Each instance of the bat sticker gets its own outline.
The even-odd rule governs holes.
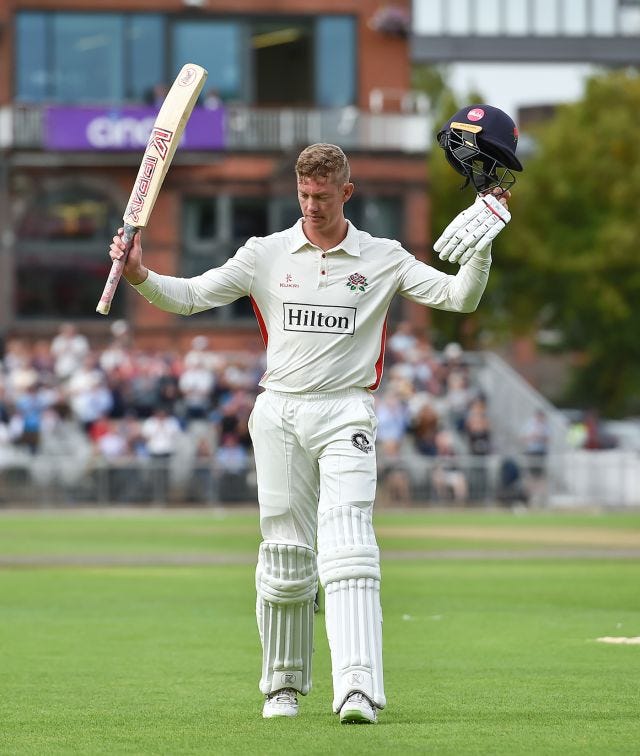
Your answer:
[[[129,203],[125,217],[131,220],[132,225],[135,225],[139,217],[139,214],[144,206],[145,200],[147,196],[151,180],[155,171],[157,165],[158,159],[150,155],[145,155],[142,164],[140,172]]]
[[[147,150],[154,148],[161,158],[164,161],[168,153],[171,141],[173,137],[173,132],[162,128],[154,127],[151,133],[147,146]]]

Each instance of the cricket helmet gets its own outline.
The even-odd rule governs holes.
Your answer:
[[[516,155],[516,148],[518,140],[518,129],[510,116],[498,108],[485,104],[467,105],[453,115],[444,125],[437,134],[438,143],[445,153],[447,160],[454,169],[466,178],[463,188],[471,182],[479,194],[498,187],[505,191],[514,184],[516,179],[512,171],[522,171],[523,167]]]

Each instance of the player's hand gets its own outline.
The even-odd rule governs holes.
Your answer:
[[[485,250],[502,229],[510,222],[511,216],[508,210],[508,201],[511,192],[496,191],[500,193],[492,193],[478,196],[473,205],[462,212],[452,221],[434,245],[434,250],[438,253],[441,260],[446,260],[463,265],[477,252]]]
[[[123,240],[124,228],[119,228],[116,237],[115,235],[109,249],[109,254],[112,260],[121,260],[126,257],[123,275],[128,282],[135,285],[142,283],[148,277],[148,270],[142,263],[142,250],[141,235],[140,231],[136,231],[127,255],[127,246]]]

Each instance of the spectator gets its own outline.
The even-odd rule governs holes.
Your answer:
[[[223,103],[221,97],[216,89],[209,89],[205,96],[203,104],[206,109],[211,110],[215,110],[221,107]]]
[[[43,487],[49,497],[62,493],[66,501],[74,500],[74,491],[84,478],[87,471],[91,453],[90,444],[79,422],[74,417],[69,404],[62,401],[44,411],[42,418],[42,424],[39,442],[39,453],[35,461],[33,472],[35,478]]]
[[[469,472],[470,498],[476,500],[485,500],[488,490],[488,477],[487,462],[483,458],[491,452],[491,429],[485,401],[481,396],[472,401],[464,423],[464,429],[469,451],[472,456],[470,460],[471,466]]]
[[[209,340],[206,336],[200,335],[192,338],[190,349],[185,355],[184,362],[185,368],[200,367],[215,372],[220,369],[223,363],[223,359],[214,352],[210,350]]]
[[[89,353],[89,343],[85,336],[79,334],[74,324],[70,323],[65,323],[60,326],[58,334],[54,337],[51,343],[51,351],[54,361],[54,371],[57,377],[63,380],[70,377],[82,365],[85,358]]]
[[[103,430],[95,442],[95,449],[100,459],[107,464],[105,469],[107,488],[105,497],[107,501],[129,502],[139,500],[141,487],[140,477],[136,467],[130,466],[131,452],[125,427],[122,420],[107,419]]]
[[[517,461],[511,457],[506,457],[501,461],[498,476],[498,482],[496,496],[499,502],[507,505],[524,504],[528,501],[529,495],[523,482],[523,478],[521,469]]]
[[[66,383],[67,396],[75,417],[80,421],[87,432],[89,431],[94,422],[111,411],[113,404],[112,394],[106,382],[104,375],[98,366],[98,360],[91,355],[84,358],[82,366],[78,367]]]
[[[390,502],[408,502],[411,498],[411,489],[409,472],[402,454],[402,445],[409,426],[409,417],[406,405],[395,392],[386,392],[376,403],[376,413],[378,420],[377,438],[379,477],[381,485],[381,490]]]
[[[215,453],[215,463],[220,474],[219,479],[219,497],[221,501],[244,501],[248,498],[247,481],[247,475],[249,460],[247,450],[233,433],[227,433],[222,437],[220,445]]]
[[[415,348],[417,344],[417,340],[413,330],[412,324],[408,321],[402,321],[397,326],[395,332],[388,338],[388,348],[392,362],[404,361],[408,352]]]
[[[170,465],[171,459],[176,452],[182,436],[182,430],[178,419],[169,413],[166,407],[161,405],[153,409],[153,414],[142,423],[142,434],[146,441],[146,446],[153,463],[154,499],[159,502],[167,502],[169,495],[170,473]]]
[[[550,431],[546,413],[541,410],[536,410],[532,416],[527,420],[523,428],[522,433],[523,446],[524,452],[530,459],[529,470],[538,474],[542,473],[544,469],[545,459],[548,452],[548,448],[550,437]]]
[[[491,449],[491,431],[486,402],[483,398],[479,397],[474,400],[470,406],[464,422],[464,430],[466,434],[470,453],[474,455],[486,455],[490,453]]]
[[[464,503],[468,498],[468,486],[466,477],[457,459],[458,451],[455,446],[453,434],[447,430],[440,430],[435,437],[436,461],[433,470],[433,482],[436,495],[439,501],[448,501],[452,500],[457,503]]]
[[[459,369],[453,369],[448,374],[446,378],[446,386],[443,401],[444,407],[447,417],[447,423],[458,432],[463,432],[469,408],[473,398],[473,393],[469,388],[467,375]]]
[[[129,327],[125,320],[116,320],[111,326],[110,330],[112,335],[112,339],[108,346],[101,353],[99,359],[100,368],[107,374],[130,362],[131,358],[130,335]]]
[[[30,384],[17,397],[15,403],[16,412],[10,423],[14,437],[17,437],[17,443],[24,446],[34,455],[39,445],[41,420],[45,406],[38,392],[37,384]]]
[[[526,479],[527,497],[534,503],[540,503],[546,496],[546,461],[550,438],[550,430],[548,420],[545,412],[537,409],[524,425],[522,432],[523,449],[526,457],[527,471]]]
[[[413,418],[409,429],[413,436],[415,449],[420,454],[426,456],[434,456],[438,454],[436,439],[438,434],[439,422],[439,417],[434,407],[430,402],[425,402],[419,409]]]
[[[178,381],[178,386],[183,397],[187,420],[203,419],[208,415],[211,408],[211,398],[215,386],[214,374],[206,364],[205,360],[185,360],[185,368]]]

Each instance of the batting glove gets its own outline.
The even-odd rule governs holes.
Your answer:
[[[498,200],[495,195],[477,196],[473,205],[462,212],[450,223],[434,245],[434,250],[438,253],[440,259],[464,265],[476,252],[480,252],[487,248],[492,241],[511,219],[511,214]]]

